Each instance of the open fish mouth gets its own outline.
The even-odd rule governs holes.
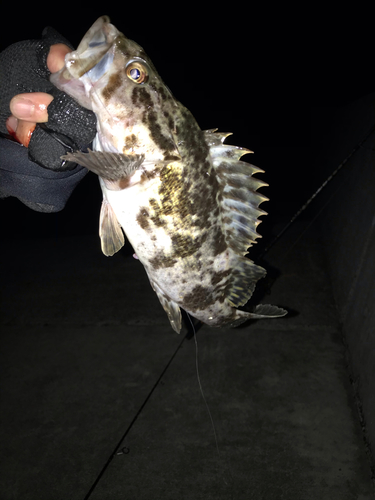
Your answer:
[[[120,33],[109,21],[108,16],[103,16],[96,21],[83,38],[75,52],[67,54],[65,61],[66,69],[71,78],[79,78],[96,66],[99,62],[110,50]],[[110,65],[112,61],[110,55],[107,60],[99,63],[102,65]]]
[[[86,88],[89,82],[95,83],[109,71],[113,62],[116,40],[122,35],[109,21],[108,16],[102,16],[95,22],[85,35],[76,50],[65,55],[65,66],[58,72],[51,75],[50,80],[56,86],[78,100],[80,104],[89,109],[92,109],[91,100],[85,96],[87,95],[85,84],[80,80],[85,74],[87,76],[86,83]]]

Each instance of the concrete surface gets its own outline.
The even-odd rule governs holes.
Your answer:
[[[174,333],[139,263],[126,250],[109,259],[101,255],[97,236],[86,236],[4,240],[0,246],[1,278],[1,439],[0,500],[168,500],[183,499],[250,500],[370,500],[373,496],[370,465],[347,372],[340,327],[315,225],[297,239],[306,222],[300,220],[267,254],[271,291],[262,301],[288,307],[290,316],[279,320],[255,321],[233,330],[202,327],[197,334],[199,376],[214,424],[213,428],[197,379],[195,341]]]
[[[324,108],[320,109],[317,121],[329,123],[335,133],[327,135],[320,145],[321,156],[319,160],[325,169],[339,165],[355,147],[355,152],[349,159],[333,184],[324,196],[328,203],[321,226],[330,279],[345,338],[348,348],[351,374],[361,406],[362,417],[366,430],[366,438],[375,451],[375,338],[374,334],[375,326],[374,298],[375,294],[375,266],[374,262],[375,242],[375,127],[375,94],[373,93],[344,106],[328,110]]]

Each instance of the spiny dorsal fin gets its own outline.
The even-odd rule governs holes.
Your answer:
[[[212,146],[217,146],[221,145],[225,138],[232,134],[233,133],[229,133],[217,132],[217,128],[213,129],[209,129],[204,131],[206,143],[211,147]]]
[[[225,296],[231,306],[236,307],[243,305],[249,300],[259,279],[265,276],[266,272],[262,267],[256,265],[249,259],[244,257],[248,252],[249,247],[253,245],[260,236],[255,229],[260,223],[259,217],[267,213],[258,207],[262,202],[268,200],[265,196],[257,192],[258,188],[268,185],[252,175],[263,171],[255,166],[240,160],[242,156],[252,152],[248,149],[222,144],[229,133],[218,133],[213,130],[205,131],[205,138],[210,148],[210,153],[221,191],[222,225],[228,247],[232,250],[230,261],[232,272],[225,290]]]
[[[252,175],[263,171],[255,166],[239,160],[242,156],[252,152],[248,149],[222,144],[229,133],[218,133],[212,130],[205,132],[205,138],[210,147],[210,152],[219,183],[222,188],[223,201],[222,202],[223,224],[227,243],[238,255],[242,256],[246,254],[249,247],[253,245],[256,239],[261,237],[256,230],[261,221],[259,217],[267,213],[258,207],[263,202],[269,199],[256,191],[261,187],[268,185]]]

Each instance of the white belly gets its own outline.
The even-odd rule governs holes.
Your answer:
[[[152,233],[146,230],[140,225],[139,220],[140,214],[150,210],[150,198],[159,201],[160,196],[158,192],[160,184],[159,178],[155,178],[145,184],[137,183],[121,190],[111,190],[107,188],[102,179],[100,181],[104,197],[110,204],[117,218],[134,250],[141,261],[145,263],[152,259],[156,252],[162,250],[168,254],[171,250],[171,239],[163,228],[153,227]]]

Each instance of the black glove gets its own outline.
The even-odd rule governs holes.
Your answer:
[[[94,113],[80,106],[71,97],[55,88],[49,81],[50,72],[47,67],[47,58],[51,45],[58,43],[64,43],[70,47],[70,43],[52,28],[48,27],[43,30],[42,40],[32,40],[15,43],[0,53],[0,130],[1,134],[7,134],[6,121],[10,114],[9,104],[11,99],[19,93],[32,92],[47,92],[55,97],[47,109],[49,118],[46,124],[37,125],[32,135],[28,148],[29,159],[46,168],[57,171],[73,169],[76,165],[69,162],[63,162],[59,157],[69,152],[86,147],[91,143],[95,136],[96,130],[96,119]]]
[[[85,149],[92,141],[96,132],[96,119],[92,112],[80,106],[66,94],[56,89],[49,81],[50,72],[47,67],[46,61],[51,45],[58,43],[64,43],[70,47],[70,43],[52,28],[47,28],[43,31],[42,40],[23,41],[12,45],[0,53],[0,198],[15,196],[26,205],[34,210],[45,212],[55,212],[63,209],[72,192],[88,171],[84,168],[68,162],[63,163],[60,157],[73,149]],[[14,141],[7,138],[6,120],[11,114],[9,107],[10,100],[17,94],[36,91],[46,92],[53,95],[54,99],[48,107],[49,120],[47,124],[37,125],[27,148]]]

